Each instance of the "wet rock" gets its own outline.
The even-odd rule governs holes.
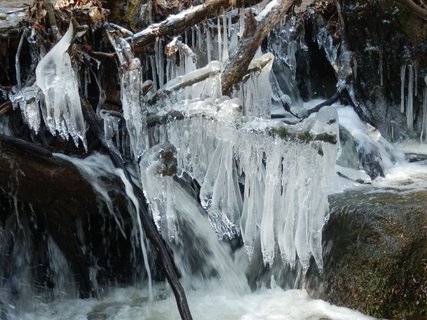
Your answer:
[[[426,319],[427,315],[427,190],[419,191],[376,190],[365,189],[357,191],[350,191],[330,197],[330,218],[324,230],[324,261],[323,288],[315,295],[332,303],[356,309],[376,317],[394,319]]]

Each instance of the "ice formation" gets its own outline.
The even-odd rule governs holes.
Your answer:
[[[420,138],[421,142],[427,142],[427,75],[424,79],[425,83],[423,99],[422,114],[423,118],[422,122],[421,133]]]
[[[14,109],[18,108],[21,109],[24,121],[26,122],[30,129],[32,129],[35,133],[39,132],[41,124],[41,107],[43,98],[39,87],[35,86],[29,86],[31,87],[26,87],[19,91],[15,94],[10,96]]]
[[[200,28],[195,28],[183,38],[192,38],[192,48],[179,38],[174,38],[165,47],[159,39],[154,45],[154,55],[147,59],[147,68],[151,70],[154,91],[160,89],[165,96],[142,95],[142,69],[138,59],[134,58],[129,45],[123,38],[110,36],[110,40],[115,48],[123,71],[121,81],[123,113],[134,159],[138,160],[142,185],[156,224],[165,238],[172,243],[179,244],[181,223],[195,225],[196,218],[186,213],[191,198],[177,183],[175,173],[179,178],[185,171],[200,184],[200,207],[192,203],[193,211],[201,213],[203,207],[218,238],[232,238],[241,235],[249,257],[253,256],[255,248],[260,247],[265,265],[271,265],[278,258],[294,267],[298,260],[306,271],[311,255],[322,270],[321,231],[328,208],[328,186],[334,174],[337,130],[336,113],[333,108],[326,108],[297,125],[290,127],[270,119],[272,93],[270,75],[274,57],[272,53],[258,53],[249,67],[250,72],[232,98],[221,96],[221,72],[231,46],[236,46],[245,23],[232,24],[232,16],[238,14],[237,10],[217,20],[216,27],[207,22]],[[107,112],[103,112],[106,142],[112,145],[119,143],[120,121]],[[160,117],[177,112],[181,114],[181,118],[159,123],[153,128],[147,128],[147,110],[156,112]],[[177,162],[174,170],[165,175],[164,152],[176,153]],[[196,69],[195,48],[207,54],[206,66]],[[294,67],[295,46],[290,46],[287,55],[289,67]],[[151,107],[144,104],[149,100],[155,102]],[[287,37],[294,31],[286,30]]]
[[[402,65],[400,74],[401,78],[401,107],[400,109],[401,113],[405,113],[407,122],[407,126],[410,132],[414,130],[414,95],[417,96],[417,75],[416,68],[411,64],[409,65]],[[408,68],[408,75],[406,75],[406,71]]]
[[[287,128],[272,124],[271,120],[262,120],[258,118],[248,122],[242,122],[238,100],[224,99],[190,103],[185,107],[187,118],[163,125],[159,130],[158,135],[159,143],[166,137],[176,147],[178,168],[192,175],[201,184],[200,199],[219,238],[232,238],[241,232],[249,256],[252,256],[256,242],[260,239],[265,264],[272,264],[276,255],[280,254],[284,262],[295,265],[297,256],[303,267],[308,268],[311,254],[322,269],[321,231],[328,206],[327,202],[328,186],[334,171],[336,148],[335,144],[315,139],[330,129],[331,136],[336,135],[336,124],[331,124],[336,116],[333,109],[326,108],[319,113],[318,117],[309,119],[296,130],[307,133],[308,140],[302,143],[297,137],[286,139]],[[241,182],[244,186],[243,198],[240,191]]]
[[[199,273],[206,278],[210,277],[213,271],[222,279],[224,286],[231,290],[236,290],[240,292],[248,292],[247,282],[243,274],[235,268],[233,260],[230,255],[228,247],[219,241],[209,222],[205,219],[203,210],[196,198],[183,187],[178,178],[173,176],[176,170],[176,149],[171,143],[162,143],[154,146],[145,152],[140,162],[141,179],[145,195],[150,205],[153,217],[158,229],[174,252],[178,266],[183,274],[184,281],[191,281],[191,286],[195,286],[195,275],[191,273],[193,259],[203,259],[203,263],[200,263],[197,267]],[[192,249],[187,247],[188,244],[184,237],[191,237],[191,245]]]
[[[119,60],[120,66],[123,71],[121,75],[121,98],[123,113],[130,142],[130,148],[132,155],[135,159],[139,159],[147,145],[147,136],[143,129],[146,128],[146,122],[147,110],[142,102],[142,89],[143,81],[141,63],[139,59],[135,57],[129,44],[126,40],[119,36],[108,33],[107,34],[114,48]],[[110,118],[103,117],[104,121],[104,127],[112,124]],[[110,130],[108,134],[113,134]],[[109,141],[107,136],[105,140]]]
[[[68,52],[70,46],[75,37],[79,35],[78,29],[70,22],[69,28],[61,39],[42,59],[38,64],[36,68],[36,85],[40,88],[43,93],[44,101],[41,105],[41,113],[45,123],[52,135],[59,135],[63,138],[68,140],[70,136],[78,146],[80,140],[86,148],[86,128],[82,112],[80,100],[77,75],[72,65],[70,56]]]
[[[245,115],[258,117],[268,119],[271,117],[271,106],[272,92],[270,80],[270,74],[274,59],[274,55],[271,53],[267,53],[259,58],[253,60],[248,69],[258,71],[251,72],[248,79],[242,85],[241,93],[242,97],[244,112]]]
[[[147,146],[146,135],[143,129],[146,128],[146,116],[147,110],[143,108],[141,96],[142,92],[142,75],[140,66],[124,72],[121,79],[121,96],[124,120],[126,120],[126,125],[130,140],[130,145],[134,158],[137,159],[141,156],[144,150]]]

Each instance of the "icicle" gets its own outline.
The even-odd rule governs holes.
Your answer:
[[[14,109],[18,108],[21,109],[24,121],[28,124],[29,128],[37,134],[39,132],[41,124],[41,111],[40,109],[43,97],[39,87],[35,86],[32,86],[24,88],[16,94],[10,96],[11,103]]]
[[[199,52],[202,48],[202,44],[206,42],[203,39],[201,28],[198,24],[196,27],[197,35],[197,46],[199,50]]]
[[[129,135],[132,152],[135,159],[138,159],[142,154],[147,145],[146,136],[143,131],[146,127],[146,120],[147,110],[143,106],[141,99],[142,91],[142,73],[140,67],[136,66],[139,60],[135,58],[135,69],[129,70],[122,75],[121,82],[121,96],[123,111],[123,116],[126,121],[126,125]]]
[[[424,93],[423,102],[423,108],[422,106],[423,117],[421,129],[421,133],[420,138],[421,142],[427,142],[427,77],[426,75],[424,79],[425,83]]]
[[[221,33],[221,25],[220,18],[218,18],[217,21],[217,36],[218,56],[218,60],[222,62],[224,62],[225,61],[222,61],[223,53],[223,45],[222,43],[223,41]]]
[[[162,88],[164,84],[165,79],[164,76],[164,65],[163,52],[162,41],[158,38],[156,38],[155,47],[154,45],[155,50],[155,54],[156,72],[158,79],[159,88]]]
[[[158,88],[157,74],[157,70],[155,60],[156,58],[152,56],[150,56],[150,63],[152,75],[153,83],[153,87],[154,91],[157,91],[159,87]]]
[[[379,71],[380,81],[380,85],[383,86],[383,53],[381,49],[380,48],[378,53],[379,55],[379,69],[378,73]]]
[[[208,63],[212,61],[212,42],[211,35],[208,22],[207,24],[206,22],[205,30],[206,28],[206,37],[207,55],[207,59]]]
[[[275,213],[280,211],[277,201],[280,197],[281,187],[281,157],[282,159],[281,148],[276,146],[280,143],[280,138],[278,138],[273,142],[272,149],[274,149],[266,154],[266,174],[264,204],[262,217],[260,226],[261,240],[261,249],[263,256],[264,264],[272,266],[275,256],[276,236],[274,231],[275,219]]]
[[[304,270],[308,268],[309,259],[312,255],[321,270],[323,266],[322,257],[321,231],[328,206],[327,199],[329,185],[334,174],[336,151],[335,145],[319,141],[310,141],[306,143],[284,139],[266,134],[266,128],[272,122],[257,118],[245,124],[239,116],[241,111],[237,101],[223,98],[217,101],[209,100],[205,101],[183,102],[181,106],[174,106],[187,114],[184,119],[166,124],[162,135],[176,146],[178,168],[190,174],[201,185],[200,198],[202,205],[206,208],[213,227],[219,237],[232,237],[240,232],[248,255],[252,258],[255,248],[261,246],[264,262],[272,265],[278,248],[284,262],[294,267],[298,257]],[[337,129],[335,108],[326,106],[314,118],[306,119],[298,130],[304,130],[314,136],[318,136],[326,131],[336,135]],[[239,179],[244,179],[243,200],[239,195]]]
[[[243,37],[244,32],[245,28],[245,12],[243,8],[242,8],[240,9],[239,10],[239,36],[240,38]]]
[[[75,37],[81,34],[79,30],[73,26],[72,20],[66,33],[62,38],[46,55],[39,63],[36,68],[36,83],[40,88],[44,95],[44,99],[45,103],[42,109],[43,118],[45,123],[52,135],[59,134],[62,138],[67,139],[71,136],[77,147],[80,139],[86,150],[86,128],[81,107],[77,76],[72,66],[71,59],[68,53],[68,49]]]
[[[249,70],[253,70],[256,69],[260,71],[251,73],[248,80],[243,85],[243,89],[244,99],[243,103],[245,115],[259,117],[267,119],[271,118],[271,101],[272,95],[270,79],[270,74],[274,58],[274,57],[270,52],[262,56],[258,59],[253,60],[249,66]]]
[[[28,30],[26,29],[24,29],[20,39],[15,57],[15,69],[16,75],[17,89],[20,90],[22,86],[21,79],[20,60],[20,56],[23,44],[24,38],[26,37]]]
[[[405,109],[405,81],[406,69],[406,65],[402,65],[401,68],[400,76],[401,80],[401,105],[400,112],[403,113],[404,113]]]
[[[418,95],[418,72],[416,64],[414,66],[414,96],[417,97]]]
[[[229,53],[228,50],[229,50],[228,37],[229,29],[231,25],[229,26],[228,27],[227,20],[227,13],[223,13],[222,17],[223,19],[223,47],[221,61],[224,63],[228,58]]]
[[[408,94],[406,112],[407,124],[409,131],[413,131],[414,114],[413,113],[413,98],[414,90],[413,86],[414,78],[413,66],[409,64],[408,88]]]

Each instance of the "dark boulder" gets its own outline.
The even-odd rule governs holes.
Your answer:
[[[322,289],[313,295],[335,304],[352,308],[376,317],[394,319],[427,319],[427,191],[410,191],[365,189],[348,191],[330,197],[330,218],[324,230],[324,268]]]

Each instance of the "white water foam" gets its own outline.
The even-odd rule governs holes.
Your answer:
[[[187,296],[193,319],[202,320],[219,319],[224,320],[319,320],[323,319],[334,320],[369,320],[373,318],[364,315],[359,312],[349,309],[332,305],[322,300],[311,299],[304,290],[294,290],[284,291],[278,288],[261,290],[257,292],[245,295],[237,295],[213,286],[205,290],[187,291]],[[136,288],[127,289],[114,289],[109,296],[100,301],[95,299],[81,300],[71,300],[43,305],[35,312],[22,315],[19,319],[26,320],[61,320],[100,319],[111,320],[115,319],[128,320],[175,320],[180,318],[175,303],[173,296],[158,295],[160,299],[148,304],[146,293]]]

